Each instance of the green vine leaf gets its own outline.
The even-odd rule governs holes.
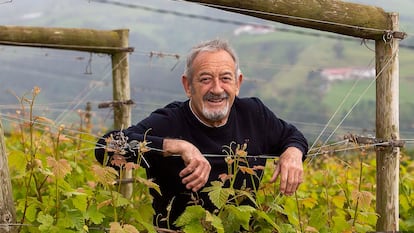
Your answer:
[[[95,224],[101,224],[106,216],[102,213],[98,211],[97,206],[93,205],[86,211],[85,218],[90,220],[91,221]]]
[[[121,194],[116,192],[113,192],[112,194],[114,197],[115,202],[113,203],[112,203],[115,207],[119,207],[126,206],[131,204],[130,200],[126,198]]]
[[[238,196],[245,197],[247,197],[251,202],[252,204],[253,202],[254,206],[257,206],[256,198],[255,197],[250,191],[242,190],[235,190],[235,192],[236,192]]]
[[[86,194],[80,194],[82,195],[77,195],[72,198],[72,203],[75,208],[82,212],[86,212],[87,207],[88,203],[87,196]]]
[[[13,150],[10,150],[8,158],[8,163],[10,171],[12,174],[17,173],[14,175],[23,175],[26,173],[27,161],[26,155],[24,152],[20,151],[17,148]]]
[[[177,227],[182,227],[184,228],[182,230],[186,233],[197,233],[204,232],[204,227],[202,224],[202,219],[206,219],[206,210],[200,206],[198,205],[194,205],[196,206],[188,206],[183,213],[178,218],[174,223]]]
[[[49,232],[49,229],[53,226],[54,220],[54,219],[51,215],[47,214],[42,213],[44,212],[39,212],[37,219],[37,221],[41,223],[40,227],[39,225],[39,230],[43,232]]]
[[[310,197],[308,198],[304,198],[301,202],[304,206],[305,207],[309,209],[311,209],[315,207],[315,204],[316,206],[318,202],[317,201],[315,198]]]
[[[204,192],[208,192],[208,195],[213,204],[219,209],[220,209],[226,204],[228,200],[230,195],[234,195],[235,193],[233,189],[229,188],[223,188],[223,183],[219,181],[212,181],[210,187],[207,187],[202,190]]]
[[[213,214],[209,213],[211,212],[206,211],[206,221],[211,223],[214,228],[215,228],[217,233],[225,233],[224,228],[222,220],[217,216]]]
[[[184,226],[184,228],[182,229],[184,233],[198,233],[205,232],[204,227],[200,224],[196,222],[192,222]]]
[[[257,210],[253,213],[259,218],[262,218],[263,219],[273,227],[273,228],[277,230],[277,232],[283,232],[279,226],[263,211],[259,210]]]
[[[343,196],[335,195],[337,196],[332,197],[332,201],[336,207],[341,208],[343,208],[344,204],[346,200],[347,199]]]
[[[26,210],[26,217],[29,221],[34,222],[32,221],[36,220],[37,209],[37,205],[32,204],[28,206]]]
[[[238,232],[240,231],[240,227],[242,227],[246,230],[250,229],[249,228],[249,222],[251,218],[251,215],[255,210],[256,209],[250,206],[241,205],[243,206],[226,205],[223,212],[219,215],[219,217],[226,220],[225,228],[225,232]]]
[[[66,212],[65,216],[59,219],[58,226],[61,226],[61,228],[68,228],[80,230],[83,228],[84,224],[84,218],[81,212],[75,210],[71,210]]]

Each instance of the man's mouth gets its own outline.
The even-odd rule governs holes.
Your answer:
[[[215,103],[219,103],[224,101],[228,98],[226,97],[224,98],[211,98],[207,100],[207,101]]]
[[[204,96],[204,100],[212,103],[220,103],[227,100],[228,98],[228,97],[227,93],[224,93],[220,95],[215,95],[213,94],[209,93]]]

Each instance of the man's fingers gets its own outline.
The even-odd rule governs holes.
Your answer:
[[[186,186],[187,189],[190,189],[195,192],[199,190],[204,187],[208,180],[208,173],[207,173],[203,170],[202,174],[200,175],[194,174],[195,177],[192,182],[188,183]]]
[[[275,163],[275,170],[273,174],[271,180],[270,178],[270,183],[274,183],[277,179],[280,173],[280,164],[276,162]]]
[[[303,174],[302,170],[290,169],[292,170],[287,170],[286,172],[282,173],[281,177],[287,177],[284,179],[285,178],[281,178],[281,182],[280,187],[281,192],[286,195],[291,195],[297,190],[299,186],[303,181]]]
[[[285,169],[283,166],[284,165],[280,165],[280,191],[284,194],[286,194],[286,191],[288,183],[288,178],[289,170]]]
[[[273,182],[276,181],[277,177],[280,177],[280,193],[287,195],[291,195],[297,190],[299,186],[303,181],[303,167],[302,160],[303,154],[299,149],[292,147],[288,147],[283,153],[280,157],[276,165],[274,173],[272,179],[269,181]]]
[[[301,169],[297,169],[293,167],[289,169],[287,168],[285,164],[276,164],[275,169],[275,170],[271,179],[270,180],[272,183],[276,181],[279,176],[280,178],[280,192],[286,195],[292,195],[297,189],[302,182],[303,182],[302,171]]]
[[[205,169],[196,169],[196,171],[190,174],[182,179],[183,184],[185,184],[187,189],[189,189],[195,192],[202,188],[207,183],[208,179],[208,173],[203,170]]]
[[[288,175],[285,188],[284,190],[284,194],[289,195],[293,194],[296,189],[297,185],[296,178],[294,174],[288,174]]]
[[[191,174],[196,170],[196,166],[194,165],[187,165],[179,174],[180,177],[185,177]]]
[[[207,183],[211,167],[207,160],[203,161],[195,161],[187,165],[187,167],[180,172],[180,176],[183,177],[182,182],[184,184],[185,184],[187,189],[191,189],[193,191],[197,191],[203,187]]]

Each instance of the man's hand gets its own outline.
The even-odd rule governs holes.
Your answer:
[[[292,195],[303,181],[303,168],[302,159],[303,153],[298,149],[294,147],[289,147],[284,151],[280,157],[278,162],[276,165],[275,170],[272,177],[270,181],[271,183],[275,182],[280,175],[280,193],[287,195]]]
[[[181,155],[182,158],[186,166],[179,174],[180,177],[182,177],[182,183],[186,185],[186,188],[191,190],[195,192],[201,189],[205,185],[208,180],[211,168],[210,164],[207,160],[195,146],[187,141],[175,139],[164,139],[163,148],[164,151],[167,152],[166,156],[174,154]]]

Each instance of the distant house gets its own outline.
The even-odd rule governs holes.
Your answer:
[[[351,67],[347,67],[345,68],[326,68],[319,70],[320,76],[324,79],[328,81],[344,80],[363,79],[370,79],[375,78],[375,68],[363,68]]]
[[[275,30],[273,27],[264,25],[254,25],[248,24],[250,25],[245,25],[241,26],[234,30],[233,34],[237,36],[238,36],[244,33],[247,34],[256,35],[265,34],[273,32],[275,32]]]

